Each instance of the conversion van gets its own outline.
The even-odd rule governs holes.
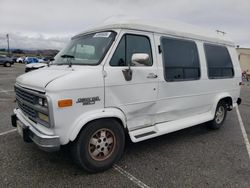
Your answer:
[[[239,98],[241,78],[241,72],[234,43],[225,34],[218,32],[209,32],[189,25],[170,22],[162,23],[129,20],[103,25],[74,36],[66,47],[59,52],[50,66],[19,76],[16,80],[15,87],[17,106],[12,117],[12,123],[26,142],[33,142],[42,149],[48,151],[58,150],[63,145],[70,145],[74,159],[81,167],[90,172],[105,171],[121,158],[125,144],[125,135],[127,134],[133,142],[138,142],[199,124],[207,122],[210,128],[219,129],[222,125],[228,112],[240,102]]]

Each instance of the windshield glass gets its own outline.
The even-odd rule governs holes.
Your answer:
[[[86,35],[77,37],[72,39],[67,46],[56,55],[53,64],[60,65],[70,64],[69,63],[69,62],[73,65],[95,65],[99,64],[104,57],[106,53],[111,45],[115,37],[116,33],[114,32],[109,31],[107,32],[100,32]]]

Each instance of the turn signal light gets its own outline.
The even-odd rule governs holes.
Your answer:
[[[66,99],[62,100],[59,100],[58,103],[58,107],[62,108],[63,107],[68,107],[73,105],[73,103],[72,99]]]

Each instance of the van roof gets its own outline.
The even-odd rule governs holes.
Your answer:
[[[202,28],[188,24],[169,20],[168,21],[160,22],[151,21],[143,20],[118,20],[120,21],[105,22],[102,24],[92,28],[86,31],[75,36],[76,37],[87,33],[106,30],[121,29],[137,30],[141,31],[145,31],[162,34],[184,38],[194,39],[199,40],[216,43],[234,46],[234,43],[231,38],[229,38],[227,34],[218,31],[214,31],[206,30]]]

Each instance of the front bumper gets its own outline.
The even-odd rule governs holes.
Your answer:
[[[54,151],[58,151],[60,148],[60,143],[59,136],[53,135],[47,135],[37,130],[27,121],[22,116],[17,110],[16,108],[14,111],[14,113],[11,117],[12,126],[15,127],[17,127],[18,125],[19,132],[22,136],[24,141],[26,142],[30,142],[32,141],[40,148],[45,151],[50,151],[48,152]],[[21,134],[20,132],[21,130]]]

